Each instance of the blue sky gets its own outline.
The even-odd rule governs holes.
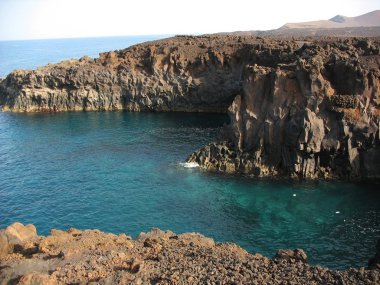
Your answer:
[[[299,0],[277,1],[262,0],[256,1],[250,0],[218,1],[196,0],[189,1],[173,0],[140,0],[136,1],[120,0],[0,0],[0,40],[31,39],[104,36],[127,35],[162,34],[206,33],[242,30],[261,30],[278,28],[287,22],[294,22],[327,19],[339,14],[350,16],[356,16],[374,10],[380,9],[380,0],[325,0],[313,1]]]

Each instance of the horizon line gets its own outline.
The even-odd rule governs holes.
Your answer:
[[[81,39],[87,39],[100,38],[104,38],[131,37],[149,37],[162,36],[166,36],[170,37],[178,34],[162,33],[164,34],[137,34],[113,35],[109,35],[89,36],[72,36],[64,37],[38,38],[34,38],[14,39],[0,39],[0,42],[24,41],[32,41],[51,40],[60,40]],[[185,33],[183,34],[190,35],[200,35],[201,33]]]

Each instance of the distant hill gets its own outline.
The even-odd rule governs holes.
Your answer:
[[[380,10],[376,10],[356,17],[348,17],[340,15],[336,15],[336,16],[328,20],[312,21],[308,22],[294,23],[288,23],[283,26],[279,28],[280,30],[289,29],[321,29],[338,28],[361,27],[373,27],[380,26]]]
[[[380,10],[376,10],[356,17],[349,17],[338,15],[328,20],[324,20],[296,23],[288,23],[277,29],[262,31],[239,31],[227,34],[242,35],[251,35],[265,37],[287,38],[290,37],[302,38],[313,37],[380,37]]]

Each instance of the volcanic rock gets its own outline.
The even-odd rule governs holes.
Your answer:
[[[124,234],[117,235],[104,233],[97,230],[76,231],[72,230],[64,231],[52,230],[51,235],[44,237],[38,237],[35,241],[38,250],[32,254],[25,255],[21,252],[10,253],[0,257],[0,284],[158,284],[380,284],[380,269],[352,269],[341,271],[335,271],[315,266],[308,265],[306,254],[301,250],[280,250],[274,259],[270,259],[259,254],[251,255],[237,245],[229,243],[216,243],[211,239],[195,233],[177,235],[172,232],[155,229],[150,232],[141,234],[138,239],[134,240]]]

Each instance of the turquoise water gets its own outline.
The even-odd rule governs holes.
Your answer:
[[[194,150],[215,139],[220,128],[227,119],[224,115],[190,114],[128,113],[124,112],[86,113],[31,114],[0,113],[0,229],[16,221],[35,224],[40,234],[47,234],[51,228],[94,228],[115,233],[125,232],[134,236],[153,227],[172,230],[178,233],[196,231],[220,241],[236,242],[248,251],[261,253],[270,257],[280,248],[305,248],[311,263],[336,268],[346,268],[352,266],[365,266],[368,259],[373,255],[376,239],[380,237],[380,192],[376,188],[380,185],[330,182],[308,183],[257,180],[206,173],[198,169],[186,169],[179,164]]]
[[[59,39],[39,40],[0,41],[0,77],[4,77],[9,73],[15,69],[33,69],[39,66],[45,65],[49,63],[56,63],[68,59],[78,59],[85,55],[92,57],[98,57],[99,53],[113,50],[122,49],[134,44],[158,39],[168,37],[168,35],[147,35],[143,36],[130,36],[110,37],[88,38]]]

